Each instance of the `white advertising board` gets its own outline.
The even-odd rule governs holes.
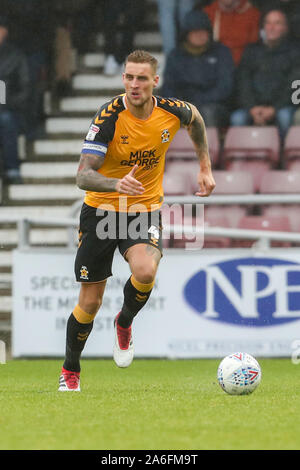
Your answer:
[[[300,250],[286,250],[274,249],[263,253],[246,250],[202,250],[197,252],[181,250],[166,250],[160,264],[154,289],[147,304],[135,319],[133,330],[136,357],[198,358],[203,357],[220,357],[235,351],[245,351],[256,356],[270,357],[274,356],[289,357],[293,352],[293,346],[300,338]],[[27,251],[15,251],[13,258],[13,356],[64,356],[66,321],[77,302],[80,285],[75,282],[73,268],[75,253],[57,249],[47,250],[32,249]],[[124,285],[130,274],[128,264],[116,253],[113,266],[113,275],[108,281],[102,306],[94,322],[94,326],[82,357],[112,357],[113,339],[113,320],[122,305]]]

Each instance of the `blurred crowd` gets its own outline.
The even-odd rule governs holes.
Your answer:
[[[297,106],[292,103],[292,83],[300,77],[300,3],[295,0],[269,0],[248,2],[248,0],[218,0],[207,2],[194,0],[190,2],[190,10],[177,20],[178,27],[171,45],[169,40],[164,42],[167,58],[162,95],[174,96],[193,102],[202,114],[207,126],[225,127],[230,126],[277,124],[282,140],[296,117]],[[186,3],[172,0],[157,0],[164,9],[167,4]],[[162,14],[159,21],[166,23],[166,18]],[[166,28],[165,24],[161,26],[162,36]]]
[[[186,100],[195,104],[204,117],[207,126],[222,128],[229,126],[277,124],[282,140],[292,124],[300,124],[300,116],[297,105],[292,103],[292,83],[300,78],[300,1],[294,0],[156,0],[159,26],[165,60],[162,88],[158,91],[162,95]],[[119,73],[126,55],[135,48],[135,32],[149,29],[152,12],[146,0],[31,0],[0,0],[0,80],[6,84],[6,103],[0,105],[0,150],[2,157],[2,168],[8,182],[20,182],[17,140],[19,134],[24,133],[28,142],[43,136],[44,106],[43,99],[45,90],[50,90],[55,98],[70,94],[72,76],[75,70],[74,50],[80,55],[86,52],[101,50],[95,38],[100,31],[103,37],[102,49],[105,57],[103,73],[109,76]]]

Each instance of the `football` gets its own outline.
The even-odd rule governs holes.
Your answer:
[[[217,375],[218,383],[225,392],[231,395],[244,395],[252,393],[257,388],[261,381],[262,374],[260,365],[254,357],[247,353],[243,352],[236,352],[225,357],[219,365]]]

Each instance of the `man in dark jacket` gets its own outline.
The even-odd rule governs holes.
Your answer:
[[[206,13],[202,11],[195,10],[187,14],[184,19],[181,34],[182,40],[180,46],[172,51],[168,56],[165,68],[162,95],[170,97],[175,96],[183,100],[189,101],[195,104],[204,119],[206,126],[214,126],[219,127],[227,124],[228,114],[227,102],[232,95],[234,75],[234,64],[230,50],[225,45],[212,41],[212,30],[210,21]]]
[[[262,40],[257,43],[248,46],[243,55],[238,73],[237,86],[237,109],[231,116],[231,125],[265,125],[277,123],[282,140],[284,138],[292,122],[295,108],[292,104],[291,97],[292,93],[291,86],[293,81],[299,78],[300,64],[300,59],[298,47],[288,39],[288,22],[285,14],[279,10],[272,10],[267,13],[264,19],[262,34]]]
[[[8,41],[8,24],[6,18],[0,16],[0,79],[6,94],[1,101],[0,108],[0,151],[3,158],[5,177],[8,182],[19,183],[20,179],[18,152],[18,147],[17,143],[19,130],[19,124],[20,116],[25,106],[29,90],[29,76],[27,63],[26,59],[18,49]]]
[[[267,12],[271,10],[279,9],[285,12],[287,16],[289,23],[289,31],[291,39],[300,42],[300,5],[299,0],[256,0],[252,2],[261,10],[263,15]]]

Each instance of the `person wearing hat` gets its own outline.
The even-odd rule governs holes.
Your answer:
[[[0,101],[0,151],[5,180],[9,183],[20,183],[21,181],[19,166],[18,149],[18,140],[20,116],[24,110],[29,91],[29,74],[27,62],[25,56],[8,40],[9,32],[8,18],[0,15],[0,74],[1,88],[3,92]]]
[[[195,103],[207,126],[214,127],[221,127],[227,125],[229,115],[228,102],[232,94],[234,81],[234,64],[231,53],[228,47],[213,40],[211,23],[207,14],[202,11],[195,10],[188,13],[184,19],[181,32],[181,44],[168,55],[165,68],[163,85],[161,94],[170,97],[176,96],[180,99]]]

